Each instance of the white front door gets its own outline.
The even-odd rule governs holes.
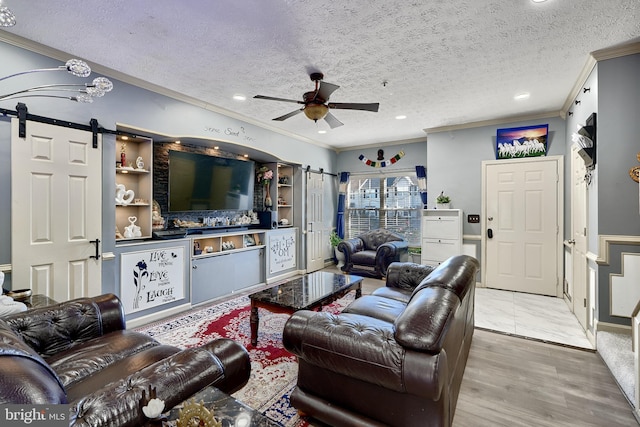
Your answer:
[[[92,148],[92,132],[27,121],[26,126],[27,134],[25,139],[18,136],[18,119],[12,119],[11,177],[12,181],[11,199],[12,213],[12,287],[16,289],[31,288],[35,294],[43,294],[61,302],[77,297],[98,295],[101,291],[101,260],[96,258],[96,243],[91,243],[102,236],[102,174],[101,137],[98,135],[98,148]]]
[[[483,234],[485,245],[485,287],[555,296],[561,296],[559,258],[560,250],[561,196],[561,158],[543,158],[539,160],[520,159],[483,162],[483,178],[485,182],[484,216],[485,220]]]
[[[572,219],[571,224],[572,229],[571,240],[573,244],[571,253],[572,265],[565,267],[572,269],[572,289],[570,293],[572,304],[572,311],[584,329],[587,330],[587,291],[588,287],[587,274],[587,199],[588,195],[587,191],[586,172],[586,168],[582,159],[579,155],[577,146],[572,146],[572,170],[571,215]]]
[[[324,174],[309,172],[306,175],[306,234],[306,250],[307,256],[306,265],[306,269],[308,273],[322,269],[324,265],[326,246],[330,244],[327,232],[324,228],[324,220],[323,216],[324,204]]]

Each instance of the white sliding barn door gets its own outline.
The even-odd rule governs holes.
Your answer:
[[[324,175],[316,173],[306,173],[306,219],[307,223],[306,228],[306,251],[307,255],[306,266],[307,273],[319,270],[324,267],[324,263],[326,247],[329,243],[328,235],[324,225],[324,217],[323,213],[324,205]]]
[[[31,288],[35,294],[43,294],[58,301],[65,301],[77,297],[98,295],[101,291],[101,259],[96,259],[96,243],[91,243],[102,236],[102,175],[101,136],[98,134],[98,148],[92,148],[92,132],[28,121],[26,122],[27,138],[20,138],[18,132],[18,119],[12,119],[11,175],[12,183],[11,205],[12,209],[12,288],[17,289]]]

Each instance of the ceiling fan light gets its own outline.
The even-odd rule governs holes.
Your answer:
[[[304,109],[304,114],[310,119],[315,121],[323,119],[327,115],[328,111],[328,107],[323,104],[307,104]]]

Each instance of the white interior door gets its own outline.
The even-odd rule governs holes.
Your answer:
[[[571,223],[572,231],[571,237],[572,247],[571,255],[572,265],[565,268],[572,268],[573,287],[571,297],[572,305],[572,311],[586,332],[588,326],[587,317],[588,264],[587,261],[587,206],[588,198],[586,176],[586,168],[582,159],[579,155],[577,146],[572,146],[572,182],[571,203],[572,209],[571,213],[572,219]]]
[[[65,301],[77,297],[98,295],[101,291],[101,260],[96,258],[96,244],[91,242],[102,237],[102,178],[101,139],[99,134],[98,148],[92,148],[92,132],[27,121],[26,126],[27,132],[26,139],[18,136],[18,119],[12,119],[12,130],[11,168],[12,190],[11,202],[12,210],[12,286],[17,289],[30,288],[36,293],[46,295],[58,301]]]
[[[560,230],[560,170],[561,164],[558,158],[545,158],[538,160],[521,160],[489,162],[482,163],[485,182],[485,226],[483,232],[485,239],[485,286],[493,288],[555,296],[561,296],[560,282],[559,255],[561,246],[559,242]]]
[[[329,243],[327,232],[324,228],[323,208],[324,202],[324,174],[309,172],[306,175],[307,190],[306,193],[307,197],[306,202],[306,217],[307,221],[306,230],[306,251],[307,255],[306,266],[307,272],[311,272],[319,270],[324,267],[324,263],[326,247]]]

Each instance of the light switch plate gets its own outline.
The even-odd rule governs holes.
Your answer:
[[[480,216],[476,214],[469,214],[468,217],[468,223],[479,223],[480,221]]]

